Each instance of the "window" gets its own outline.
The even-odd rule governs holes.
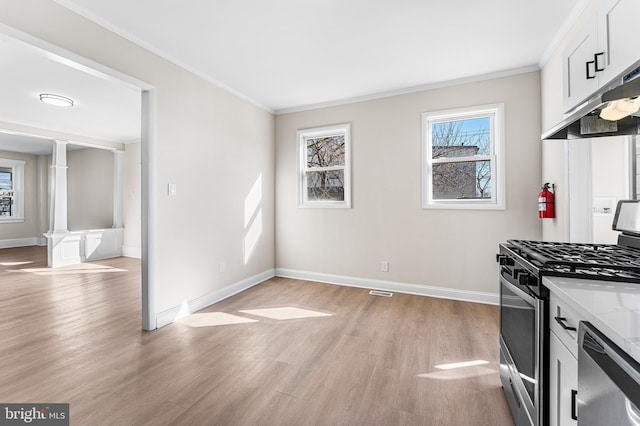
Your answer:
[[[423,208],[451,209],[505,209],[504,182],[504,108],[502,104],[497,104],[435,112],[422,113],[423,135],[423,185],[422,204]]]
[[[24,169],[24,161],[18,160],[4,159],[0,158],[0,223],[5,222],[24,221],[24,196],[23,191]]]
[[[297,135],[299,154],[299,207],[334,208],[349,208],[351,204],[350,195],[350,124],[337,125],[298,131]]]

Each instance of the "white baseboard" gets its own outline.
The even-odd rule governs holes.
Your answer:
[[[39,239],[34,237],[35,238],[30,238],[10,239],[0,240],[0,248],[10,248],[30,246],[40,245],[42,244],[38,244]],[[46,240],[44,244],[46,246]]]
[[[275,275],[281,277],[298,279],[354,287],[418,295],[487,304],[495,305],[499,305],[499,294],[430,286],[362,278],[312,272],[295,270],[280,268],[276,268]]]
[[[236,283],[230,285],[197,298],[190,301],[185,301],[182,305],[163,311],[156,316],[156,321],[157,329],[171,323],[178,319],[207,307],[250,288],[275,276],[275,269],[270,269],[259,274],[242,280]]]
[[[126,257],[136,258],[140,259],[142,258],[142,254],[141,249],[140,247],[127,246],[123,245],[122,248],[122,255]]]

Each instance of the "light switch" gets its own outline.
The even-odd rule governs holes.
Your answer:
[[[168,186],[168,195],[171,196],[175,196],[177,193],[177,185],[174,183],[169,183]]]

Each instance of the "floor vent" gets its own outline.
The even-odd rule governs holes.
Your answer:
[[[372,290],[369,293],[370,295],[388,297],[392,297],[393,295],[393,293],[384,291]]]

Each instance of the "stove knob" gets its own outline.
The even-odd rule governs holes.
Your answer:
[[[522,271],[518,277],[518,281],[520,285],[525,286],[537,286],[536,281],[534,277],[529,273],[525,271]]]
[[[503,254],[498,254],[497,256],[496,254],[496,259],[499,264],[503,266],[514,266],[515,263],[514,260]]]

